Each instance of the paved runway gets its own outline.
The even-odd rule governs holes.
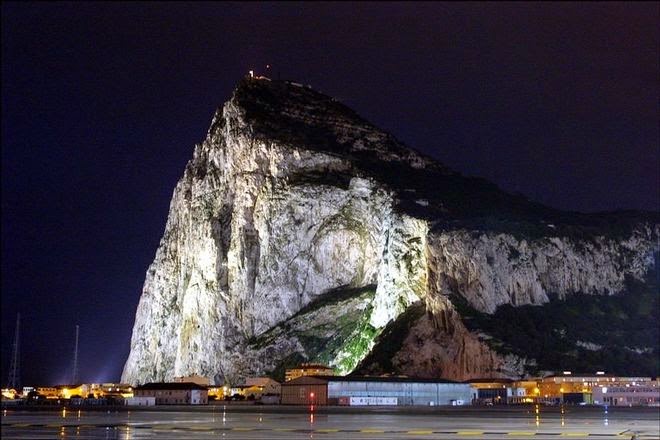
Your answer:
[[[62,439],[66,438],[85,439],[265,439],[455,439],[483,439],[520,438],[551,439],[564,438],[631,439],[634,433],[638,439],[660,439],[659,425],[660,409],[605,408],[591,408],[577,407],[553,408],[538,406],[498,408],[423,408],[418,410],[407,408],[371,408],[367,410],[350,408],[315,408],[312,413],[309,408],[236,407],[220,405],[198,409],[170,408],[166,410],[105,412],[68,410],[43,412],[6,410],[2,416],[2,439]]]

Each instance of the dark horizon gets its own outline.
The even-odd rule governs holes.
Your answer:
[[[196,143],[203,141],[215,109],[228,99],[236,83],[251,69],[264,74],[266,64],[272,64],[273,76],[296,80],[334,97],[405,144],[466,175],[486,178],[505,190],[560,209],[588,212],[622,210],[660,211],[658,103],[658,3],[391,3],[375,4],[221,3],[2,3],[2,386],[7,382],[16,314],[21,313],[21,375],[23,384],[69,383],[76,324],[80,325],[79,377],[85,382],[117,382],[128,353],[134,317],[145,275],[163,233],[171,195]]]

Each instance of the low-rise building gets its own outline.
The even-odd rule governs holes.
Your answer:
[[[614,386],[602,386],[594,387],[593,392],[593,403],[601,405],[624,406],[660,406],[660,385],[658,381],[654,381],[637,383],[634,385],[630,384]]]
[[[285,373],[285,381],[289,381],[303,376],[334,376],[335,372],[332,368],[325,365],[320,364],[308,363],[304,363],[299,366],[295,368],[287,369]]]
[[[540,379],[530,378],[531,379],[516,380],[513,384],[514,387],[520,390],[522,390],[523,396],[529,399],[535,399],[540,396],[540,389],[538,385]],[[527,401],[528,403],[532,401]]]
[[[14,399],[18,397],[18,393],[15,389],[11,388],[3,388],[2,391],[2,398],[5,399]]]
[[[22,392],[20,393],[22,397],[27,397],[30,392],[35,391],[35,387],[29,386],[25,386],[22,388]]]
[[[464,381],[476,390],[475,403],[507,404],[512,402],[510,402],[513,397],[522,397],[524,390],[519,390],[515,388],[514,381],[510,379],[494,378],[481,378]]]
[[[258,387],[256,387],[245,385],[236,385],[229,388],[228,396],[233,397],[238,395],[248,399],[252,399],[252,400],[256,399],[258,394],[260,391]]]
[[[473,397],[474,390],[467,384],[440,379],[436,380],[401,377],[370,377],[348,376],[302,376],[282,384],[282,404],[313,405],[422,405],[426,406],[435,405],[469,405]]]
[[[91,384],[89,385],[91,392],[97,399],[106,397],[119,398],[126,398],[133,397],[133,388],[130,384],[114,383],[103,383],[99,384]]]
[[[561,402],[564,404],[574,405],[583,404],[592,404],[592,392],[570,392],[568,393],[563,393],[561,397]]]
[[[133,388],[134,397],[155,397],[155,405],[197,405],[208,404],[208,392],[207,387],[190,382],[174,382],[170,383],[149,383],[139,386]]]
[[[91,392],[91,384],[71,384],[69,385],[58,385],[55,387],[58,391],[58,398],[69,399],[75,397],[86,398]]]
[[[653,380],[649,377],[625,377],[610,375],[603,372],[599,372],[595,374],[575,374],[567,371],[562,374],[544,377],[539,383],[540,395],[545,398],[562,398],[564,394],[587,393],[591,393],[595,387],[610,386],[623,386],[644,383],[649,383]]]
[[[229,393],[230,390],[228,386],[224,385],[222,386],[210,386],[208,389],[208,395],[209,399],[222,400],[231,395]]]
[[[125,399],[125,404],[128,406],[153,406],[157,403],[155,397],[130,397]]]
[[[244,384],[234,386],[229,388],[228,393],[229,396],[233,396],[237,394],[248,399],[260,400],[264,395],[273,396],[279,396],[281,393],[281,386],[279,382],[267,377],[255,377],[253,378],[247,378]]]
[[[251,378],[247,378],[245,384],[229,388],[229,395],[232,396],[238,394],[246,398],[259,400],[263,398],[263,396],[280,396],[281,392],[281,387],[280,383],[268,377],[255,377]]]
[[[56,387],[36,387],[36,392],[47,399],[56,399],[60,398],[60,390]]]
[[[253,387],[257,387],[259,390],[259,394],[277,395],[281,394],[281,384],[273,379],[266,377],[253,377],[246,379],[246,385]]]

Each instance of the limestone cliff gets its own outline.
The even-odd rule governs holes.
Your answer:
[[[400,373],[458,378],[494,372],[502,375],[523,374],[528,360],[496,352],[463,325],[456,303],[459,297],[478,310],[490,314],[502,305],[545,304],[551,294],[561,298],[576,294],[611,295],[622,291],[626,276],[642,279],[653,263],[659,232],[657,216],[637,214],[598,216],[559,212],[505,193],[485,181],[464,177],[408,148],[333,99],[298,84],[261,78],[241,81],[228,102],[216,112],[205,140],[196,149],[175,189],[163,238],[147,274],[135,321],[130,352],[121,381],[138,384],[195,373],[209,376],[217,383],[251,374],[275,373],[300,360],[322,361],[348,374],[369,354],[379,335],[406,311],[421,307],[426,311],[411,325],[393,358]],[[415,344],[427,347],[416,355]]]

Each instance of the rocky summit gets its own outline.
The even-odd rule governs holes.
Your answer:
[[[657,372],[657,284],[653,283],[659,248],[660,220],[657,213],[624,212],[585,214],[556,210],[504,192],[485,180],[466,177],[409,148],[334,99],[301,84],[260,78],[243,78],[227,103],[215,113],[205,140],[197,146],[174,191],[164,234],[147,274],[136,315],[129,354],[121,381],[136,384],[193,374],[209,376],[215,384],[264,373],[280,379],[285,368],[303,361],[327,363],[341,373],[391,373],[462,380],[474,377],[515,377],[566,366],[608,369],[632,363]],[[622,327],[610,333],[589,331],[608,326],[610,321]],[[546,356],[543,344],[561,354],[558,359]],[[614,351],[621,357],[613,360],[607,357]],[[624,304],[640,304],[629,311]]]

